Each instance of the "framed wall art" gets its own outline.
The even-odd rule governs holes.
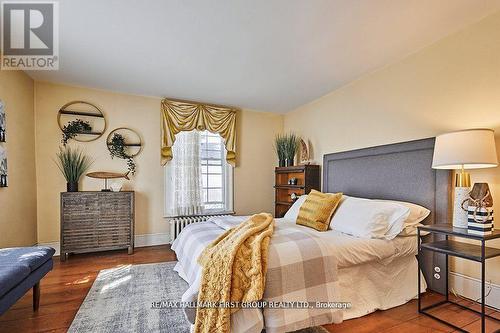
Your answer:
[[[0,146],[0,187],[7,187],[8,183],[7,176],[7,153],[5,148],[1,144]]]
[[[2,100],[0,100],[0,142],[5,142],[6,140],[6,123],[5,108],[4,104]]]

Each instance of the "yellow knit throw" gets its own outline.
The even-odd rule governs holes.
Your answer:
[[[274,219],[270,214],[260,213],[253,216],[236,227],[228,230],[207,247],[199,256],[198,263],[203,267],[201,284],[198,295],[198,305],[195,323],[195,333],[230,332],[230,313],[238,310],[227,307],[199,307],[210,302],[247,302],[258,301],[262,299],[264,291],[268,257],[269,243],[274,230]]]

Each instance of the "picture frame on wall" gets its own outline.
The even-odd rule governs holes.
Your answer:
[[[6,121],[5,108],[4,104],[2,100],[0,100],[0,142],[6,142]]]
[[[7,152],[5,148],[1,144],[0,146],[0,187],[7,187],[8,185],[7,164]]]

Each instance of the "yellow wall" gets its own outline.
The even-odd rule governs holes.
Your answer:
[[[294,131],[311,141],[316,162],[321,163],[323,154],[429,137],[442,133],[459,129],[483,127],[494,128],[500,136],[500,13],[496,13],[458,33],[448,37],[400,62],[381,69],[285,115],[285,131]],[[497,214],[500,210],[500,168],[473,172],[473,181],[488,181],[493,191]],[[489,262],[487,276],[495,282],[500,284],[500,257]],[[456,263],[455,270],[477,277],[478,266],[461,262]],[[500,138],[496,145],[500,151]]]
[[[36,123],[36,138],[38,218],[38,240],[41,244],[59,241],[59,192],[65,191],[65,181],[53,161],[59,146],[61,135],[57,122],[57,112],[62,105],[74,100],[84,100],[97,105],[104,113],[108,122],[108,129],[104,136],[93,142],[79,144],[96,160],[91,170],[108,171],[126,171],[126,165],[123,160],[111,159],[105,145],[105,136],[114,128],[124,126],[132,128],[141,134],[145,145],[143,151],[136,159],[138,168],[136,175],[126,184],[127,188],[136,190],[136,235],[163,233],[168,233],[168,225],[163,216],[164,206],[163,169],[160,165],[160,98],[128,95],[99,90],[36,82],[35,87]],[[275,160],[272,148],[272,141],[276,133],[282,130],[283,120],[281,115],[243,110],[238,115],[238,164],[234,172],[235,211],[239,214],[248,214],[257,210],[272,212],[273,198],[273,168]],[[100,190],[103,186],[102,181],[84,178],[80,185],[82,190]]]
[[[284,129],[295,131],[312,142],[315,162],[321,163],[322,154],[434,136],[441,133],[464,128],[490,127],[500,134],[500,15],[499,12],[399,62],[366,76],[319,99],[290,112],[284,116]],[[138,173],[126,186],[137,191],[136,234],[167,233],[169,228],[163,217],[163,172],[159,160],[159,98],[127,95],[104,91],[39,82],[35,83],[22,72],[0,71],[0,97],[6,104],[8,128],[9,188],[0,189],[0,246],[29,245],[36,242],[47,243],[59,240],[59,192],[65,190],[65,182],[53,162],[61,136],[56,120],[58,109],[67,102],[80,99],[94,103],[103,109],[108,121],[108,130],[120,126],[130,126],[142,134],[146,147],[137,159]],[[246,214],[258,211],[273,211],[273,168],[276,160],[271,146],[274,135],[283,129],[283,116],[245,110],[239,113],[238,166],[235,170],[235,209],[238,214]],[[124,161],[110,159],[103,137],[96,141],[82,145],[96,160],[92,170],[126,170]],[[500,168],[473,172],[473,181],[487,181],[492,189],[498,213],[500,205]],[[492,260],[487,271],[488,278],[500,284],[500,259]],[[478,266],[457,261],[454,266],[456,270],[477,277]],[[103,186],[99,180],[83,179],[81,186],[83,190],[98,190]],[[500,149],[500,137],[497,142]]]
[[[238,215],[246,215],[261,212],[268,212],[274,215],[274,167],[277,166],[277,160],[273,148],[274,139],[276,134],[282,132],[283,128],[283,116],[270,113],[247,111],[242,111],[238,116],[237,126],[239,135],[237,147],[239,152],[238,165],[234,170],[234,182],[235,210]]]
[[[9,187],[0,189],[0,247],[21,246],[29,246],[36,243],[36,232],[37,228],[36,219],[36,193],[35,160],[34,119],[33,86],[33,80],[21,71],[0,71],[0,97],[5,105],[7,121],[7,142],[0,144],[7,148],[8,166],[8,175]]]

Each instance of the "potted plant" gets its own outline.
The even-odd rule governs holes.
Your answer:
[[[119,133],[114,133],[111,139],[108,143],[108,147],[112,158],[115,157],[127,160],[127,166],[130,173],[135,174],[136,169],[136,165],[133,157],[126,153],[126,148],[127,146],[123,135]]]
[[[84,154],[83,150],[78,149],[74,149],[70,147],[60,147],[60,151],[57,155],[57,160],[55,161],[65,178],[67,182],[67,192],[78,192],[78,183],[82,175],[89,169],[93,162],[88,156]]]
[[[278,158],[279,162],[279,167],[284,167],[285,165],[286,154],[285,145],[285,136],[280,134],[278,134],[275,138],[274,146],[276,154]]]
[[[93,130],[89,122],[81,120],[82,119],[77,119],[67,123],[62,129],[63,135],[61,142],[65,147],[69,140],[74,138],[80,133],[89,133]]]
[[[300,138],[296,134],[292,133],[286,134],[279,134],[275,137],[274,148],[279,160],[279,166],[282,167],[286,166],[286,167],[294,165],[294,159],[299,147],[300,142]]]
[[[300,139],[297,135],[293,133],[289,133],[284,136],[285,138],[284,142],[285,158],[285,166],[289,167],[294,165],[294,159],[299,147]]]

